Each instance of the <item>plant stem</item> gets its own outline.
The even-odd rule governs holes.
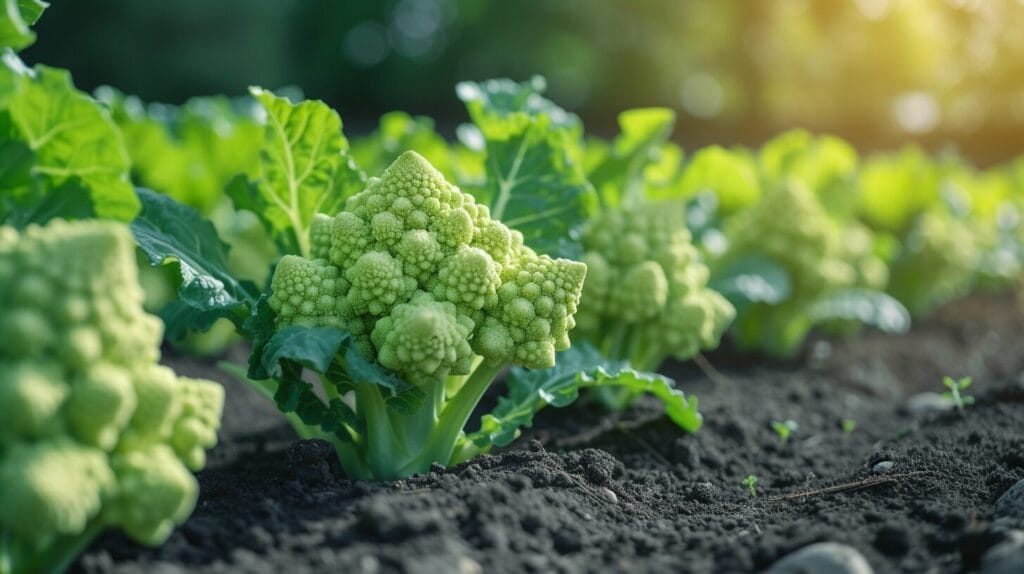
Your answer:
[[[332,436],[328,438],[334,447],[340,463],[347,476],[353,480],[374,480],[374,475],[368,465],[364,462],[364,458],[358,451],[357,447],[352,443],[343,441],[337,437]]]
[[[357,404],[360,412],[366,419],[367,426],[365,450],[366,461],[375,478],[382,480],[401,478],[399,469],[402,461],[409,455],[398,441],[390,420],[387,407],[377,385],[366,383],[356,384]]]
[[[411,462],[401,469],[401,474],[406,476],[427,470],[432,463],[449,464],[453,456],[455,444],[479,401],[503,367],[502,363],[490,363],[484,360],[467,380],[460,391],[446,403],[438,419],[438,423],[428,439],[424,448]]]
[[[8,565],[11,573],[52,574],[64,573],[74,560],[96,537],[104,529],[103,521],[98,518],[93,518],[81,533],[73,536],[62,536],[40,551],[27,554],[21,559],[11,550],[10,555],[13,556]],[[0,567],[4,564],[0,560]],[[9,571],[1,570],[5,574]]]

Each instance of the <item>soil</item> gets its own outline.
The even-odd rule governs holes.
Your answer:
[[[988,528],[996,498],[1024,476],[1024,306],[1013,297],[975,296],[946,307],[902,337],[871,333],[846,341],[814,340],[802,360],[788,364],[735,355],[726,349],[706,357],[719,371],[711,377],[691,364],[669,364],[666,369],[685,390],[699,396],[707,425],[697,435],[683,435],[660,415],[657,405],[646,400],[614,416],[586,404],[546,411],[512,448],[461,466],[389,484],[351,482],[344,477],[325,442],[296,441],[272,406],[220,373],[208,362],[174,356],[166,361],[184,374],[222,380],[229,392],[221,442],[211,453],[208,469],[200,474],[201,498],[194,514],[160,549],[139,548],[117,533],[104,534],[74,567],[76,572],[499,572],[749,572],[763,570],[783,555],[814,541],[837,541],[859,549],[877,572],[957,572],[976,568],[980,554],[999,537]],[[904,407],[906,396],[924,391],[941,391],[941,376],[974,376],[976,403],[965,410],[913,415]],[[797,420],[799,428],[784,445],[770,427],[771,420]],[[756,498],[740,482],[750,473],[759,477]],[[840,428],[844,418],[857,422],[852,433]],[[873,470],[883,460],[893,463],[887,473]]]

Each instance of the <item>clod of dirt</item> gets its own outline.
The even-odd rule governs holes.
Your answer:
[[[796,574],[817,573],[844,574],[873,574],[873,570],[863,555],[854,548],[850,546],[833,542],[823,542],[807,546],[788,555],[776,562],[765,574]]]
[[[1016,530],[1010,532],[1007,540],[995,546],[985,553],[981,562],[981,574],[1019,574],[1024,571],[1024,531]]]

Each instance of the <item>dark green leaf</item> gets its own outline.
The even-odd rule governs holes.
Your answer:
[[[792,291],[789,273],[781,266],[768,258],[758,255],[750,255],[731,260],[718,269],[708,286],[724,295],[738,310],[754,303],[778,304],[787,299]]]
[[[397,393],[407,390],[410,386],[397,375],[376,363],[367,360],[354,345],[349,345],[345,353],[345,369],[352,382],[357,384],[370,383],[385,387]]]
[[[274,335],[276,328],[276,317],[268,302],[270,291],[269,280],[266,292],[261,295],[253,307],[250,314],[243,323],[240,333],[252,344],[252,352],[249,358],[249,368],[247,376],[252,379],[257,380],[270,379],[270,374],[263,368],[263,355],[267,344]]]
[[[830,321],[855,321],[889,333],[903,333],[909,330],[911,322],[910,312],[901,303],[891,296],[882,292],[864,289],[850,289],[834,294],[816,302],[810,307],[808,314],[815,323]]]
[[[580,388],[595,387],[623,387],[635,393],[650,393],[663,402],[668,416],[680,427],[691,432],[698,430],[702,423],[695,398],[688,398],[674,386],[672,380],[657,374],[636,372],[623,361],[608,361],[592,345],[576,344],[570,349],[559,354],[556,366],[550,369],[534,370],[514,368],[506,379],[508,394],[498,399],[496,410],[482,418],[480,430],[471,434],[466,438],[480,447],[507,445],[517,437],[520,428],[531,426],[534,414],[545,406],[564,407],[576,401]]]
[[[218,317],[229,317],[239,325],[248,314],[257,296],[255,285],[237,280],[228,272],[227,255],[228,247],[220,240],[213,225],[193,209],[155,192],[140,188],[137,193],[144,209],[130,226],[138,244],[154,266],[169,264],[177,265],[181,278],[178,294],[180,305],[173,309],[170,316],[176,317],[175,331],[181,333],[188,329],[206,330]]]
[[[91,198],[87,190],[83,188],[77,178],[67,180],[55,189],[47,190],[38,188],[46,185],[41,183],[31,194],[22,197],[20,201],[8,201],[6,217],[0,216],[0,222],[18,228],[23,228],[31,224],[42,225],[55,218],[69,219],[89,219],[95,215]]]
[[[338,329],[326,327],[313,327],[289,326],[275,332],[262,350],[262,365],[265,372],[276,380],[286,374],[287,366],[281,363],[285,361],[295,363],[319,373],[325,373],[336,355],[349,337],[347,333]]]

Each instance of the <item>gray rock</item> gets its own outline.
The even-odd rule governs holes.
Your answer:
[[[954,404],[948,399],[942,396],[942,394],[933,392],[923,392],[912,396],[907,399],[905,403],[905,407],[910,414],[916,416],[923,416],[934,413],[938,413],[950,411],[954,408]]]
[[[999,528],[1012,529],[1024,529],[1024,480],[1020,480],[1005,492],[997,501],[995,505],[995,526]]]
[[[884,474],[889,473],[892,469],[895,464],[891,461],[881,461],[873,466],[872,472],[876,474]]]
[[[808,545],[780,559],[767,570],[765,574],[815,574],[819,573],[842,574],[873,574],[873,570],[862,554],[851,546],[833,542],[825,542]]]
[[[1007,539],[989,549],[981,558],[981,574],[1019,574],[1024,571],[1024,531],[1014,530],[1007,533]]]

